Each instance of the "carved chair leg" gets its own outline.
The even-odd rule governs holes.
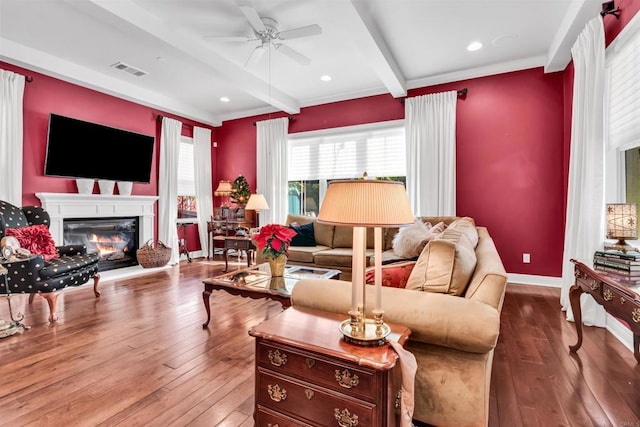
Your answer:
[[[34,293],[33,293],[29,294],[29,296],[28,303],[31,304],[32,304],[32,303],[34,299],[36,294]]]
[[[58,321],[58,317],[56,313],[57,297],[58,296],[56,292],[51,292],[49,293],[41,293],[41,296],[46,299],[49,306],[50,313],[48,321],[53,322]]]
[[[101,294],[100,293],[98,290],[98,284],[100,277],[101,276],[97,273],[93,276],[94,282],[93,288],[95,296],[96,297],[100,297]]]

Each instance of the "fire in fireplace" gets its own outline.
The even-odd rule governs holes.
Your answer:
[[[98,266],[99,272],[137,265],[136,252],[139,247],[138,230],[138,217],[116,218],[77,218],[63,219],[63,236],[64,244],[86,244],[88,251],[99,253],[100,257]]]

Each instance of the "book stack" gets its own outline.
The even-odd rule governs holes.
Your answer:
[[[609,250],[599,251],[595,251],[593,263],[595,270],[603,271],[622,275],[631,279],[640,281],[640,252],[634,251],[625,251],[610,249]]]

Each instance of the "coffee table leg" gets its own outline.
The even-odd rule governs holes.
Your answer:
[[[227,272],[228,270],[228,259],[227,257],[228,253],[228,249],[225,247],[223,251],[225,260],[225,267],[224,272]]]
[[[210,321],[211,316],[210,301],[211,290],[207,289],[206,285],[205,284],[205,289],[203,292],[203,300],[207,314],[207,318],[206,322],[202,325],[203,328],[207,328]]]

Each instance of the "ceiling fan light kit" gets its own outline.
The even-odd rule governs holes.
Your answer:
[[[245,67],[251,67],[258,63],[265,51],[271,45],[278,51],[293,60],[302,65],[307,65],[312,61],[307,57],[288,46],[280,42],[293,39],[322,34],[322,30],[320,26],[316,24],[309,25],[284,31],[279,31],[277,27],[278,23],[275,19],[268,17],[260,17],[257,11],[252,6],[240,5],[240,9],[253,29],[253,36],[204,36],[208,40],[214,40],[234,42],[247,42],[260,41],[260,44],[254,49],[245,63]]]

